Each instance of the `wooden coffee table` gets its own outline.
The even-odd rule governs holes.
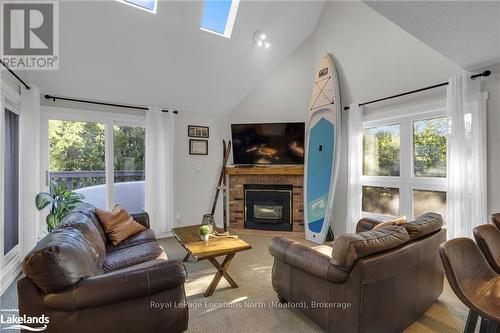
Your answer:
[[[218,270],[208,288],[204,294],[205,297],[211,296],[223,276],[234,289],[238,287],[227,271],[229,264],[237,252],[243,251],[251,249],[251,245],[240,239],[230,238],[210,238],[207,242],[200,240],[199,233],[200,224],[186,227],[173,228],[172,231],[174,235],[187,252],[183,262],[187,261],[192,256],[196,261],[207,260]],[[215,258],[224,256],[221,263]],[[224,232],[220,229],[215,230],[219,232]]]

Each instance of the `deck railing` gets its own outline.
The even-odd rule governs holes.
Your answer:
[[[106,175],[105,171],[64,171],[60,172],[49,172],[49,180],[58,184],[65,184],[68,191],[72,191],[78,189],[107,183],[106,182]],[[123,171],[114,171],[114,182],[122,182],[141,181],[145,179],[145,170],[127,170]]]

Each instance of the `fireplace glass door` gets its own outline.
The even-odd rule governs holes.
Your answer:
[[[282,218],[283,206],[278,204],[273,205],[266,202],[259,202],[255,201],[253,206],[254,211],[253,216],[258,219],[269,220],[271,224],[275,221],[280,221]]]
[[[245,185],[245,228],[267,230],[288,231],[292,231],[291,209],[292,211],[292,193],[293,187],[289,185],[250,185]]]

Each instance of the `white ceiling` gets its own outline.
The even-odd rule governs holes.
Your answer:
[[[63,96],[144,105],[153,105],[181,110],[216,113],[230,112],[262,80],[313,31],[324,6],[324,1],[244,1],[240,3],[231,40],[199,30],[203,7],[203,1],[159,1],[157,16],[114,1],[61,1],[59,10],[60,34],[60,69],[56,71],[41,71],[29,73],[29,79],[45,93]],[[253,46],[252,38],[256,29],[265,29],[272,45],[269,51]]]
[[[434,49],[467,70],[472,70],[494,64],[500,63],[500,1],[364,1],[367,5]]]

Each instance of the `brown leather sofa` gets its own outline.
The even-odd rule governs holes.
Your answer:
[[[66,217],[57,229],[43,238],[25,258],[23,264],[23,270],[26,276],[17,282],[20,315],[39,317],[43,314],[49,317],[49,322],[46,332],[107,332],[184,332],[188,326],[188,313],[184,285],[187,275],[184,265],[176,260],[168,260],[166,254],[156,241],[154,234],[149,228],[149,218],[147,213],[132,214],[135,220],[148,228],[114,246],[109,243],[92,206],[84,203]]]
[[[446,230],[442,229],[443,221],[439,214],[427,213],[415,220],[402,226],[389,226],[374,230],[371,229],[381,221],[366,219],[359,221],[356,234],[345,234],[335,240],[333,247],[322,245],[310,248],[296,242],[282,238],[273,238],[269,249],[274,258],[272,274],[272,284],[281,301],[289,301],[293,307],[298,308],[322,328],[329,332],[401,332],[422,315],[435,301],[442,292],[444,275],[439,256],[439,245],[446,240]]]

